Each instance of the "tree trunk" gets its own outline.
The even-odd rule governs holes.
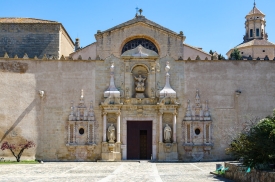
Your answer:
[[[20,162],[20,159],[23,152],[25,148],[22,148],[19,153],[17,157],[17,162]]]

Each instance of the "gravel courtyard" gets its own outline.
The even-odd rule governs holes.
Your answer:
[[[217,163],[224,164],[221,162],[211,162],[189,163],[152,163],[143,161],[141,162],[46,162],[43,164],[14,164],[0,165],[0,182],[22,181],[26,182],[35,181],[49,181],[53,182],[74,181],[78,182],[82,181],[117,182],[162,182],[175,182],[180,181],[187,182],[203,182],[218,181],[231,182],[223,178],[218,178],[213,175],[209,174],[210,171],[214,171]]]

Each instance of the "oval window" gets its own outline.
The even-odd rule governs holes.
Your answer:
[[[200,129],[196,128],[198,129],[195,129],[195,134],[198,135],[200,134]]]
[[[84,134],[84,129],[82,128],[79,129],[79,134],[82,135]]]

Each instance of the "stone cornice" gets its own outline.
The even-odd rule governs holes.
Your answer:
[[[116,29],[110,30],[111,31],[100,32],[96,34],[95,35],[96,38],[99,37],[97,38],[101,37],[106,36],[111,32],[113,33],[114,32],[120,31],[122,29],[129,28],[133,27],[137,25],[141,25],[147,27],[155,29],[159,29],[157,30],[164,32],[169,35],[175,37],[182,39],[182,41],[184,41],[186,37],[182,35],[178,34],[172,33],[164,29],[162,29],[158,27],[142,22],[138,22],[128,25],[126,25],[122,27],[120,27]]]

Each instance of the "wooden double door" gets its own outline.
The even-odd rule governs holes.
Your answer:
[[[127,159],[132,160],[140,159],[143,160],[149,160],[151,159],[152,149],[152,121],[127,121]]]

